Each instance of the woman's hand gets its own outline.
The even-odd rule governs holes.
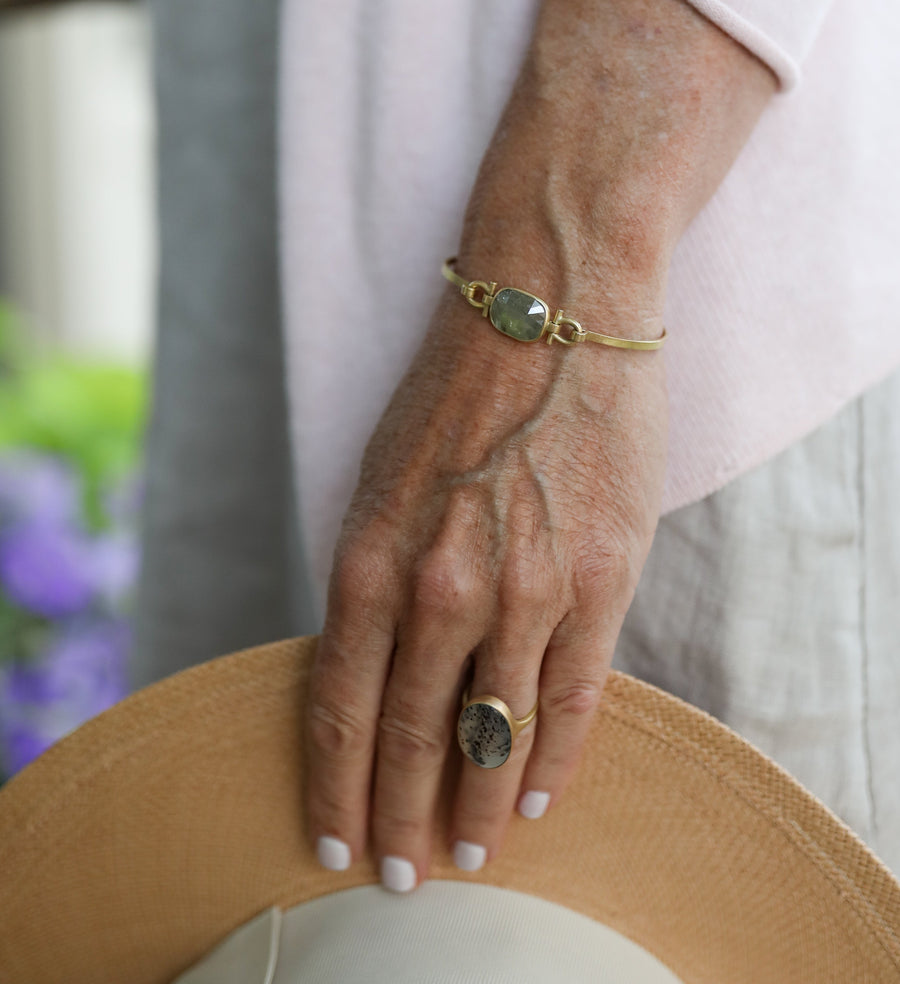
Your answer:
[[[373,768],[372,831],[377,855],[407,859],[410,882],[427,873],[431,823],[447,754],[457,755],[454,733],[465,675],[473,664],[472,695],[499,695],[521,719],[541,696],[538,720],[515,741],[510,761],[495,772],[464,763],[457,796],[453,839],[477,846],[461,851],[472,863],[496,852],[520,790],[533,792],[527,803],[542,803],[560,794],[574,767],[657,521],[665,451],[665,398],[662,361],[658,355],[588,347],[575,351],[530,350],[495,334],[459,296],[449,296],[439,309],[428,338],[371,440],[336,558],[325,631],[316,661],[310,722],[313,828],[349,840],[356,853],[364,843]]]
[[[618,350],[586,342],[575,348],[518,343],[500,335],[449,287],[417,355],[371,439],[335,557],[326,622],[311,677],[308,729],[309,821],[324,864],[340,868],[363,853],[369,829],[387,886],[405,891],[427,876],[433,815],[448,756],[460,759],[454,735],[463,687],[471,672],[471,695],[494,694],[521,719],[539,699],[538,717],[516,738],[509,761],[496,771],[461,762],[451,831],[458,865],[474,869],[497,853],[512,809],[537,817],[561,794],[576,765],[656,525],[664,470],[666,420],[662,353]],[[496,281],[535,293],[593,330],[630,337],[659,337],[669,255],[684,227],[722,177],[775,85],[768,70],[685,4],[621,0],[546,0],[529,57],[483,164],[467,216],[457,269],[466,278]]]

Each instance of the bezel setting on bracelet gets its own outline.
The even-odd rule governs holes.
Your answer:
[[[540,340],[544,335],[550,320],[549,306],[540,298],[516,288],[505,287],[495,293],[487,309],[490,322],[501,333],[519,341],[531,342]]]

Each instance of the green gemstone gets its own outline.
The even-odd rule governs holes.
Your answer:
[[[490,308],[490,319],[495,328],[507,336],[522,341],[534,341],[540,338],[549,317],[549,311],[542,301],[530,294],[513,288],[504,288],[496,294]]]

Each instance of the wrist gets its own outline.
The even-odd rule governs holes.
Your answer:
[[[662,332],[662,315],[671,246],[657,212],[645,219],[642,208],[623,192],[610,197],[609,207],[586,209],[571,195],[568,184],[559,182],[550,168],[538,167],[529,175],[520,174],[519,155],[512,154],[513,168],[507,169],[502,161],[482,172],[469,205],[458,252],[456,271],[467,280],[495,281],[501,286],[515,287],[544,299],[553,313],[560,308],[587,329],[635,339],[657,339]]]
[[[623,276],[608,256],[605,263],[589,270],[582,264],[576,271],[543,247],[547,240],[525,235],[501,250],[484,248],[469,240],[454,264],[454,273],[455,289],[460,295],[456,303],[471,307],[474,315],[516,343],[562,348],[564,342],[591,350],[599,345],[637,350],[659,348],[664,331],[662,319],[665,289],[665,275],[646,277]],[[460,288],[459,281],[463,281],[470,294]]]
[[[584,311],[600,309],[607,329],[615,335],[643,329],[645,338],[658,336],[669,258],[681,233],[724,174],[776,84],[768,69],[685,3],[648,4],[640,0],[545,0],[529,53],[496,134],[484,158],[467,211],[459,254],[459,269],[465,276],[521,286],[584,319]]]

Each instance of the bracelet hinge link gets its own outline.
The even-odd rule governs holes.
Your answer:
[[[498,282],[471,281],[460,286],[460,292],[472,306],[480,309],[483,317],[487,318],[490,307],[495,297],[498,286]]]
[[[564,312],[558,309],[553,319],[546,327],[547,335],[547,344],[551,344],[555,341],[565,345],[573,345],[585,341],[587,337],[587,333],[578,321],[564,316]],[[572,330],[566,338],[562,333],[563,326],[567,326]]]

